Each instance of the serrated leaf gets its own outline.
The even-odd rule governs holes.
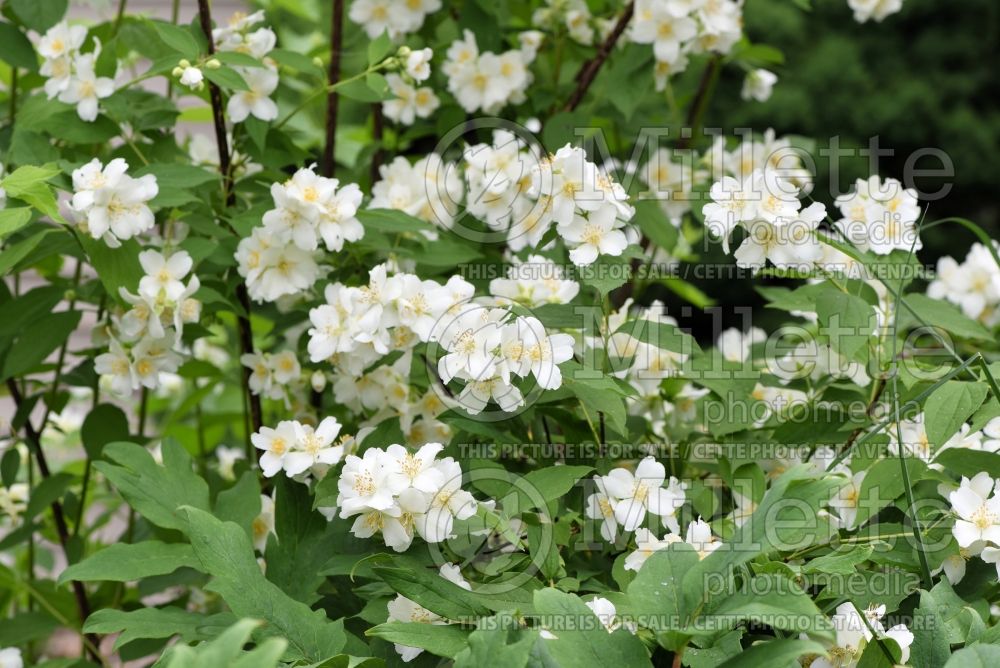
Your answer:
[[[153,540],[137,543],[114,543],[104,548],[78,563],[71,565],[60,575],[59,582],[64,583],[72,580],[81,581],[106,581],[125,582],[153,576],[169,574],[182,567],[200,568],[200,563],[190,545],[185,543],[169,544]]]

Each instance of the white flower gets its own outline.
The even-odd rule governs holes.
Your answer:
[[[387,448],[389,466],[395,468],[395,473],[403,478],[407,486],[429,494],[434,494],[439,490],[444,482],[444,472],[435,466],[435,458],[445,447],[440,443],[426,443],[415,453],[410,453],[403,445],[393,444]]]
[[[756,271],[764,267],[768,260],[776,267],[787,270],[809,271],[822,256],[822,247],[815,233],[819,224],[826,216],[825,206],[817,201],[791,218],[771,222],[761,217],[745,224],[748,234],[734,254],[739,266],[751,268]]]
[[[343,446],[333,444],[341,429],[341,424],[333,417],[327,417],[315,428],[295,422],[293,424],[295,439],[293,450],[287,454],[283,462],[283,466],[288,476],[295,476],[318,464],[325,465],[333,465],[340,461],[343,455]]]
[[[902,8],[903,0],[848,0],[848,6],[854,11],[854,18],[857,22],[862,23],[866,22],[870,19],[880,22],[890,15],[899,12]]]
[[[87,35],[87,27],[79,25],[70,26],[64,19],[47,30],[38,42],[37,51],[44,58],[49,60],[61,58],[72,54],[78,51],[82,45]]]
[[[24,664],[20,648],[11,647],[11,648],[0,649],[0,668],[23,668]]]
[[[274,533],[275,521],[275,504],[272,496],[260,494],[261,507],[261,511],[253,521],[251,526],[252,530],[252,537],[255,550],[263,554],[265,552],[269,535]]]
[[[430,63],[434,52],[429,48],[414,50],[409,53],[406,59],[405,66],[406,71],[409,76],[418,82],[426,80],[431,75]]]
[[[155,250],[145,250],[139,254],[139,262],[146,274],[139,282],[139,294],[147,299],[154,300],[164,298],[171,302],[176,302],[184,293],[186,288],[182,280],[192,269],[193,261],[189,254],[185,251],[177,251],[167,257]]]
[[[625,468],[614,468],[603,479],[607,494],[617,500],[615,504],[615,517],[626,531],[633,531],[643,523],[647,511],[660,517],[674,533],[679,533],[679,526],[675,517],[676,510],[685,502],[684,486],[676,478],[670,477],[667,487],[663,487],[666,476],[665,467],[651,456],[643,459],[638,465],[634,474]]]
[[[197,90],[201,88],[203,84],[204,76],[202,72],[199,68],[190,65],[186,67],[181,67],[181,72],[179,76],[179,82],[193,90]]]
[[[155,176],[148,174],[136,179],[127,175],[128,165],[122,158],[115,158],[104,167],[97,158],[72,172],[74,192],[71,202],[71,209],[86,216],[86,230],[94,240],[102,238],[111,246],[117,245],[117,241],[131,238],[152,228],[155,222],[152,212],[146,203],[157,195],[158,188]]]
[[[1000,546],[1000,497],[992,496],[995,482],[988,473],[982,472],[970,479],[963,477],[959,488],[948,496],[957,517],[951,530],[959,546],[966,549],[978,541],[990,542]]]
[[[961,308],[962,312],[968,317],[979,320],[992,327],[1000,321],[1000,270],[987,247],[979,243],[974,243],[962,264],[958,264],[952,257],[943,257],[939,259],[935,278],[928,287],[927,295],[936,299],[945,299]]]
[[[618,523],[615,514],[616,499],[612,498],[608,493],[602,476],[593,476],[597,491],[588,497],[584,514],[589,518],[601,521],[600,529],[602,537],[609,542],[614,542],[617,535]]]
[[[765,102],[770,98],[774,86],[778,79],[777,75],[770,71],[765,69],[756,69],[747,73],[745,77],[741,94],[742,99],[747,100],[755,100],[759,102]]]
[[[673,533],[666,534],[662,540],[658,539],[649,529],[641,528],[635,531],[636,550],[627,555],[624,564],[624,570],[639,571],[647,559],[655,552],[664,549],[670,544],[681,541],[680,537]]]
[[[546,257],[539,255],[529,255],[526,260],[514,259],[507,269],[507,278],[492,279],[490,283],[490,291],[493,295],[506,298],[530,308],[550,304],[566,304],[573,300],[579,292],[580,286],[576,281],[565,278],[565,273],[562,267]]]
[[[76,105],[78,116],[83,120],[89,122],[96,120],[99,108],[99,100],[109,97],[115,92],[114,81],[107,77],[98,77],[95,72],[96,57],[100,53],[98,48],[92,53],[77,55],[73,60],[73,74],[66,89],[59,94],[59,101]]]
[[[692,546],[698,554],[702,560],[709,554],[719,548],[722,544],[712,533],[710,525],[700,518],[689,524],[686,532],[684,542]]]
[[[883,182],[876,174],[867,179],[857,179],[855,191],[838,197],[836,202],[844,217],[836,224],[846,238],[863,251],[870,251],[879,255],[885,255],[895,250],[919,250],[923,247],[917,232],[916,223],[920,216],[920,209],[916,190],[904,189],[898,180],[889,178]]]
[[[856,522],[861,490],[866,473],[866,471],[860,471],[852,475],[845,486],[841,488],[829,503],[830,506],[836,509],[845,529],[853,529]]]
[[[752,345],[764,342],[767,336],[763,329],[753,327],[747,332],[734,328],[727,329],[720,334],[716,346],[725,360],[736,363],[742,363],[750,358]]]
[[[709,232],[722,241],[724,250],[729,253],[728,245],[730,236],[738,223],[753,220],[756,214],[756,197],[754,187],[755,175],[751,174],[742,183],[733,177],[726,176],[712,185],[709,194],[713,201],[703,206],[704,223]]]
[[[284,467],[287,456],[291,453],[297,437],[294,422],[290,421],[280,421],[275,428],[263,427],[257,432],[251,435],[251,441],[254,447],[264,451],[259,460],[262,471],[265,477],[273,477]]]
[[[109,343],[109,352],[98,355],[95,359],[95,370],[99,375],[111,377],[111,388],[114,393],[121,396],[129,394],[137,384],[132,368],[131,359],[128,353],[116,339],[112,338]]]
[[[446,540],[450,537],[455,520],[463,520],[475,515],[477,508],[477,502],[471,494],[461,488],[462,472],[460,464],[450,457],[435,462],[435,468],[439,473],[442,480],[441,486],[433,495],[425,514],[417,518],[416,527],[418,532],[424,540],[434,543]]]
[[[297,293],[311,288],[319,276],[319,268],[312,252],[300,249],[294,244],[268,232],[262,227],[256,227],[252,232],[251,236],[243,239],[238,246],[236,256],[239,272],[246,280],[249,295],[255,301],[275,301],[281,297]]]
[[[363,456],[348,455],[338,483],[339,493],[337,504],[340,508],[340,518],[346,518],[369,510],[387,511],[394,507],[395,501],[393,497],[406,488],[406,483],[393,474],[392,468],[386,465],[387,453],[376,448],[370,448],[364,452]]]
[[[836,635],[835,643],[828,650],[828,655],[815,658],[809,668],[852,668],[857,665],[867,645],[875,637],[893,639],[901,649],[900,664],[906,664],[909,657],[909,649],[915,636],[902,623],[885,630],[881,622],[886,610],[885,605],[872,606],[865,610],[863,618],[853,603],[845,602],[838,606],[831,619]]]
[[[620,256],[628,245],[627,236],[619,229],[615,229],[618,223],[617,212],[614,206],[606,205],[586,217],[577,215],[570,224],[558,229],[561,236],[573,246],[569,254],[571,261],[578,266],[590,265],[601,255]]]
[[[246,460],[246,455],[244,449],[237,447],[230,447],[223,445],[219,445],[214,451],[218,461],[218,467],[220,476],[227,480],[235,480],[234,466],[237,461]]]
[[[383,112],[387,118],[405,125],[412,125],[417,117],[422,118],[429,118],[440,105],[440,101],[431,87],[416,88],[395,73],[386,74],[386,80],[390,90],[395,97],[382,103]]]
[[[230,120],[234,123],[244,122],[248,116],[252,115],[256,118],[263,121],[272,121],[278,118],[278,108],[275,102],[269,97],[277,87],[279,80],[277,71],[268,67],[258,68],[239,68],[238,71],[248,85],[249,90],[236,90],[231,94],[226,110]]]
[[[634,635],[637,631],[636,625],[631,622],[624,622],[618,617],[616,607],[612,602],[605,598],[601,597],[596,597],[591,600],[584,603],[598,618],[609,634],[621,628],[625,628]]]
[[[662,61],[673,61],[680,53],[682,43],[689,41],[698,33],[697,22],[686,16],[677,16],[670,11],[666,3],[655,0],[639,0],[636,4],[636,14],[631,24],[631,41],[642,44],[652,44],[656,59]]]

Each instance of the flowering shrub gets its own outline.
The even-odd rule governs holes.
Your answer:
[[[221,17],[203,0],[165,21],[119,10],[109,21],[87,20],[66,3],[6,0],[0,25],[0,68],[10,113],[0,137],[0,377],[0,665],[301,666],[451,665],[558,666],[953,666],[1000,661],[1000,386],[996,385],[1000,261],[997,244],[971,220],[940,217],[949,205],[923,193],[911,174],[873,173],[841,190],[816,178],[814,139],[704,127],[710,97],[733,73],[744,105],[766,101],[780,81],[781,54],[741,28],[752,3],[733,0],[513,0],[499,3],[373,0],[325,3],[260,2],[253,12]],[[944,225],[970,238],[965,260],[924,257],[923,232]],[[847,0],[844,15],[888,24],[903,2]],[[754,310],[725,299],[732,280],[753,282],[761,299]],[[688,280],[691,271],[715,285],[713,295]]]

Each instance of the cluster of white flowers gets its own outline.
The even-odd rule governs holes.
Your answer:
[[[436,459],[444,446],[439,443],[426,443],[414,454],[401,445],[394,444],[385,449],[370,447],[361,456],[347,455],[338,482],[339,493],[337,503],[340,518],[357,517],[352,527],[353,535],[365,539],[380,532],[386,545],[398,552],[406,551],[416,534],[431,544],[444,541],[452,535],[455,520],[466,520],[477,512],[477,502],[470,493],[462,489],[462,467],[452,458]]]
[[[881,621],[886,611],[886,606],[873,604],[860,615],[854,603],[846,602],[839,605],[831,618],[836,638],[827,651],[827,656],[808,657],[803,665],[809,668],[849,668],[857,666],[867,645],[876,637],[880,639],[885,638],[895,641],[901,651],[899,664],[907,664],[914,637],[913,633],[903,624],[898,624],[886,630]],[[807,639],[807,635],[803,633],[800,638]]]
[[[886,434],[889,438],[889,451],[893,454],[898,454],[901,442],[903,452],[908,455],[918,457],[935,468],[940,469],[940,465],[931,463],[942,451],[958,448],[975,451],[996,452],[1000,449],[1000,418],[991,419],[981,430],[973,431],[968,424],[963,423],[957,432],[935,449],[927,432],[925,421],[925,414],[921,412],[913,417],[901,419],[898,426],[891,424],[886,427]]]
[[[444,162],[439,154],[431,153],[411,164],[404,156],[398,156],[389,163],[379,166],[380,179],[372,186],[372,199],[368,207],[375,209],[394,209],[402,211],[433,225],[447,229],[453,225],[463,193],[462,182],[455,163]]]
[[[927,293],[929,297],[936,299],[944,299],[960,307],[965,316],[978,320],[991,327],[1000,323],[1000,267],[987,247],[979,243],[974,243],[962,264],[947,256],[939,259],[935,278],[928,287]]]
[[[423,623],[437,625],[444,625],[449,623],[447,620],[398,593],[397,596],[387,604],[389,622]],[[439,576],[471,592],[471,585],[464,579],[458,566],[448,563],[440,565]],[[404,662],[410,662],[424,651],[422,648],[403,645],[395,643],[394,648]]]
[[[436,337],[446,353],[438,360],[438,374],[446,385],[455,378],[466,383],[457,399],[459,405],[470,414],[481,413],[492,400],[505,412],[512,412],[525,403],[523,393],[512,381],[512,376],[523,378],[532,375],[540,389],[557,390],[562,384],[562,376],[558,365],[572,358],[574,341],[569,334],[549,335],[540,321],[535,317],[515,316],[506,308],[490,308],[468,303],[451,317]]]
[[[113,78],[97,76],[96,66],[101,50],[100,42],[95,38],[93,50],[86,53],[80,52],[88,33],[87,27],[77,25],[73,26],[63,21],[49,28],[39,41],[38,52],[45,60],[38,72],[47,78],[44,87],[49,100],[58,97],[59,101],[76,106],[77,115],[83,120],[89,122],[96,120],[99,110],[99,101],[112,95],[116,91]]]
[[[847,0],[848,5],[854,14],[854,18],[857,22],[862,23],[872,19],[879,23],[887,17],[900,11],[903,5],[903,0]]]
[[[506,277],[492,279],[490,283],[491,294],[501,299],[501,303],[506,299],[530,308],[537,307],[547,304],[566,304],[576,297],[580,289],[579,283],[566,277],[566,272],[562,266],[541,255],[528,255],[524,261],[514,257],[507,268]]]
[[[528,40],[530,45],[498,54],[491,52],[480,52],[475,36],[471,31],[465,30],[463,39],[457,40],[448,48],[446,61],[442,68],[448,79],[448,88],[463,109],[470,113],[481,111],[488,114],[496,113],[507,104],[519,104],[525,101],[527,89],[534,79],[529,67],[535,57],[534,40]]]
[[[104,167],[99,159],[95,159],[72,172],[74,193],[71,202],[71,208],[83,218],[79,221],[81,229],[95,239],[101,239],[114,249],[120,245],[119,241],[132,238],[154,227],[154,216],[147,203],[159,194],[156,177],[148,174],[135,179],[126,173],[129,167],[127,162],[120,158],[113,159]]]
[[[656,63],[654,71],[657,90],[663,90],[669,77],[686,69],[689,55],[711,52],[721,54],[727,54],[742,36],[742,2],[735,0],[637,0],[634,15],[628,34],[633,43],[652,45]]]
[[[363,198],[356,183],[340,187],[338,180],[316,175],[312,167],[299,169],[287,182],[272,184],[271,193],[275,207],[264,214],[261,227],[254,228],[250,237],[241,240],[236,253],[239,273],[245,278],[249,295],[256,301],[273,301],[311,288],[319,276],[319,267],[314,256],[321,238],[329,251],[341,251],[345,242],[353,242],[363,237],[364,228],[355,216]]]
[[[656,516],[676,535],[680,530],[676,515],[677,511],[685,502],[685,485],[672,476],[667,481],[665,467],[649,455],[639,462],[634,473],[625,467],[613,468],[608,475],[594,477],[597,491],[587,498],[586,516],[601,522],[600,531],[605,540],[613,543],[617,538],[619,524],[627,533],[638,529],[646,519],[647,512]]]
[[[267,56],[276,46],[276,35],[269,27],[252,28],[264,20],[264,11],[260,10],[249,15],[239,12],[233,15],[226,26],[213,29],[212,35],[216,50],[243,53],[262,61],[262,67],[233,67],[246,82],[249,90],[234,90],[228,101],[226,111],[229,118],[233,123],[244,122],[249,115],[263,121],[274,121],[278,115],[278,107],[270,97],[277,87],[279,80],[277,66]]]
[[[386,31],[391,39],[396,39],[406,34],[418,31],[424,23],[426,16],[439,10],[442,6],[440,0],[353,0],[349,12],[349,18],[364,29],[370,39],[375,39]]]
[[[197,322],[200,318],[202,303],[193,296],[201,286],[198,277],[193,273],[185,285],[184,279],[192,272],[193,260],[186,251],[177,251],[167,256],[156,250],[144,250],[139,255],[139,261],[145,273],[138,286],[138,292],[134,294],[122,287],[119,294],[132,307],[120,316],[112,316],[109,331],[109,351],[96,357],[95,368],[98,373],[108,377],[112,391],[120,395],[125,395],[141,387],[156,389],[164,382],[161,374],[175,372],[180,363],[183,347],[181,339],[184,325]]]
[[[263,452],[258,461],[265,477],[272,477],[283,470],[288,477],[293,477],[308,473],[319,476],[324,475],[329,467],[341,461],[345,453],[344,439],[337,440],[342,426],[334,417],[326,417],[317,427],[290,420],[280,421],[275,428],[264,427],[250,437],[254,446]]]
[[[679,226],[682,217],[691,210],[691,202],[698,198],[694,191],[711,180],[717,181],[728,175],[741,182],[757,170],[778,172],[786,180],[806,191],[811,187],[811,175],[803,165],[801,156],[787,138],[777,139],[773,129],[768,129],[761,137],[747,136],[731,150],[727,150],[725,137],[718,137],[703,156],[693,156],[662,148],[655,150],[641,171],[650,192],[660,203],[663,210],[674,225]]]
[[[802,210],[799,198],[799,186],[775,171],[757,169],[742,181],[728,175],[712,185],[709,195],[713,201],[703,206],[703,213],[706,227],[715,236],[721,239],[725,250],[729,253],[729,238],[740,224],[746,232],[744,240],[734,254],[738,265],[758,271],[769,261],[780,269],[810,271],[822,257],[821,241],[816,233],[820,222],[826,218],[826,206],[817,201]]]
[[[387,118],[404,125],[412,125],[417,117],[427,119],[440,105],[440,101],[432,88],[428,86],[417,87],[417,83],[427,80],[431,73],[430,64],[433,53],[429,48],[411,51],[404,47],[398,57],[403,58],[404,70],[399,73],[394,72],[386,75],[386,81],[395,98],[382,102],[382,111]]]
[[[595,21],[585,0],[546,0],[545,5],[535,10],[532,15],[532,25],[550,32],[565,30],[566,34],[574,41],[582,45],[588,46],[594,44],[595,34]]]
[[[370,269],[368,286],[350,287],[337,283],[328,285],[325,290],[326,304],[311,309],[308,350],[312,362],[330,361],[341,371],[357,377],[368,367],[392,350],[406,350],[421,341],[428,342],[440,319],[450,310],[473,297],[474,287],[459,276],[453,276],[444,286],[432,280],[421,280],[417,275],[400,272],[390,273],[390,267],[385,262]]]
[[[301,367],[294,351],[287,350],[274,354],[266,352],[250,353],[243,354],[240,358],[241,364],[251,370],[249,385],[251,392],[273,399],[288,399],[288,387],[301,379]]]
[[[891,178],[883,180],[875,174],[867,179],[858,179],[852,192],[838,197],[836,203],[843,217],[836,224],[839,231],[853,244],[863,251],[870,251],[878,255],[886,255],[897,249],[905,251],[919,250],[923,247],[918,235],[917,222],[921,214],[917,193],[914,189],[904,189],[899,181]]]

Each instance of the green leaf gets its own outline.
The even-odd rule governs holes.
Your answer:
[[[839,550],[812,560],[802,568],[804,573],[824,573],[844,575],[849,575],[855,572],[855,567],[869,558],[874,550],[872,545],[860,546],[849,546],[846,550]]]
[[[31,218],[31,209],[27,207],[18,207],[0,210],[0,242],[12,234],[27,225]]]
[[[519,493],[518,512],[540,507],[540,504],[558,499],[564,496],[574,488],[575,483],[594,469],[589,466],[547,466],[533,470],[524,475],[515,487]]]
[[[158,189],[157,196],[149,203],[153,206],[162,207],[175,207],[203,199],[196,190],[209,183],[219,188],[220,176],[216,171],[212,171],[193,165],[174,163],[161,163],[143,166],[135,171],[135,176],[151,174],[156,177]]]
[[[114,441],[128,441],[130,434],[128,419],[124,412],[116,406],[111,404],[99,404],[87,415],[81,427],[81,440],[89,458],[94,459],[99,457],[104,446]]]
[[[0,459],[0,483],[5,487],[9,487],[15,483],[20,467],[21,459],[21,455],[17,448],[9,448]]]
[[[284,637],[288,642],[290,659],[318,662],[338,654],[347,642],[342,619],[331,623],[323,610],[313,611],[307,605],[291,598],[275,585],[264,577],[256,560],[250,539],[242,528],[231,522],[222,522],[205,511],[190,507],[184,509],[188,520],[186,530],[203,570],[214,577],[206,588],[219,594],[237,616],[263,619],[268,622],[258,634],[263,637]]]
[[[221,613],[207,617],[203,614],[191,612],[175,607],[164,608],[141,608],[129,612],[108,608],[99,610],[90,615],[85,622],[83,630],[89,633],[105,634],[120,633],[114,644],[115,650],[137,639],[157,639],[178,636],[183,643],[211,639],[236,620],[232,613]]]
[[[594,288],[603,297],[634,278],[628,249],[622,256],[613,256],[601,255],[590,265],[575,267],[574,273],[576,280]]]
[[[11,67],[22,68],[34,71],[38,68],[37,57],[31,43],[22,31],[15,26],[4,21],[0,21],[0,59],[8,63]]]
[[[435,229],[424,221],[399,210],[391,209],[364,209],[357,212],[357,217],[366,229],[372,229],[388,233],[419,233]]]
[[[177,52],[180,56],[192,61],[197,59],[200,54],[200,48],[198,42],[187,28],[162,21],[149,21],[161,40],[170,48]],[[202,70],[206,75],[210,71],[206,68]]]
[[[613,380],[607,377],[595,378],[586,378],[576,371],[583,368],[571,361],[563,365],[563,385],[579,399],[587,412],[589,419],[596,430],[599,420],[599,413],[604,414],[608,426],[616,432],[622,435],[626,434],[626,411],[623,397],[620,390]]]
[[[59,212],[56,199],[48,180],[59,174],[60,170],[53,166],[40,166],[27,165],[18,168],[0,181],[0,185],[6,190],[7,196],[21,199],[56,222],[63,222],[63,218]]]
[[[165,575],[183,567],[200,569],[200,563],[190,545],[185,543],[169,544],[153,540],[137,543],[114,543],[104,548],[78,563],[69,566],[59,577],[60,584],[73,580],[80,581],[106,581],[125,582],[158,575]]]
[[[833,640],[833,626],[829,619],[822,613],[806,592],[787,577],[777,574],[765,574],[753,577],[734,593],[725,598],[706,615],[712,621],[706,624],[706,630],[713,633],[729,624],[734,625],[744,621],[750,621],[767,625],[775,629],[798,633],[805,632],[812,636],[823,636]]]
[[[222,88],[229,90],[248,91],[251,89],[242,76],[235,70],[229,67],[222,67],[214,69],[206,67],[202,70],[205,78]]]
[[[857,505],[856,525],[860,526],[882,509],[904,494],[905,490],[902,478],[899,457],[878,460],[867,472],[861,484]],[[910,481],[918,480],[926,469],[926,464],[918,458],[909,456],[905,460]]]
[[[630,610],[638,618],[655,619],[660,620],[656,630],[661,631],[671,630],[680,631],[684,628],[684,621],[691,612],[685,603],[682,584],[685,573],[699,562],[699,556],[693,548],[685,543],[676,543],[653,553],[644,564],[628,587],[627,594],[631,605]]]
[[[235,51],[218,51],[214,57],[222,63],[236,67],[244,67],[259,68],[264,66],[260,60],[248,54]]]
[[[325,580],[318,572],[335,551],[339,538],[334,530],[334,525],[327,521],[319,512],[313,509],[308,487],[285,478],[276,482],[275,517],[275,531],[278,541],[269,543],[267,549],[267,561],[272,567],[267,569],[266,577],[294,599],[310,604],[318,598],[316,592]]]
[[[796,664],[798,658],[808,655],[824,655],[827,649],[815,641],[792,639],[774,639],[763,641],[753,645],[734,657],[721,664],[719,668],[735,668],[778,667]]]
[[[953,380],[943,384],[928,397],[924,405],[925,422],[927,435],[932,444],[939,447],[957,433],[965,422],[982,404],[988,394],[988,386],[984,383],[973,383]]]
[[[966,448],[949,448],[938,452],[934,459],[935,463],[942,465],[947,472],[971,478],[981,472],[987,472],[990,476],[995,478],[1000,477],[1000,454],[984,451],[973,450]]]
[[[367,60],[369,67],[382,62],[394,49],[394,43],[385,30],[383,33],[370,42],[367,49]]]
[[[624,323],[615,333],[624,333],[640,341],[667,351],[690,355],[700,350],[694,338],[673,324],[644,319],[633,319]]]
[[[635,636],[623,628],[609,634],[596,616],[579,597],[551,588],[543,588],[534,593],[535,608],[543,623],[547,622],[553,627],[549,629],[557,638],[545,641],[545,649],[559,666],[626,666],[633,668],[652,665],[642,642]]]
[[[79,240],[87,255],[89,263],[93,266],[108,295],[115,301],[121,301],[120,288],[135,292],[144,273],[138,259],[141,248],[135,239],[122,240],[120,248],[111,248],[102,240],[96,240],[86,235],[79,235]]]
[[[921,592],[921,605],[913,611],[914,622],[910,625],[915,638],[910,648],[910,655],[909,664],[915,668],[935,668],[946,664],[950,655],[950,645],[946,636],[939,631],[944,627],[944,623],[938,614],[936,603],[928,592]]]
[[[849,360],[853,360],[858,352],[866,345],[875,328],[874,312],[870,304],[860,297],[828,289],[820,295],[815,307],[821,327],[820,332],[830,337],[830,345]]]
[[[408,568],[401,568],[381,566],[374,566],[373,571],[395,591],[416,602],[425,608],[447,619],[458,621],[467,621],[486,614],[488,610],[477,602],[473,594],[436,573],[415,564],[406,564]]]
[[[60,21],[66,13],[68,5],[68,0],[9,0],[6,4],[26,27],[30,28],[40,33],[44,33],[51,27]]]
[[[0,628],[0,646],[7,647],[15,645],[22,645],[29,642],[47,637],[59,627],[60,623],[49,614],[41,612],[24,612],[5,619]]]
[[[224,521],[231,521],[241,526],[253,538],[253,521],[260,515],[261,509],[260,485],[257,479],[257,474],[253,471],[245,471],[236,483],[229,488],[219,493],[215,503],[214,512],[215,516]]]
[[[466,646],[468,633],[460,628],[450,625],[437,625],[415,622],[388,622],[372,627],[365,632],[367,636],[382,638],[386,641],[412,647],[418,647],[438,656],[449,658],[455,658]]]
[[[111,462],[100,461],[93,464],[119,491],[136,511],[155,525],[168,529],[184,530],[187,526],[186,518],[177,510],[183,505],[207,510],[209,506],[209,490],[206,482],[193,472],[191,456],[175,441],[169,438],[162,441],[163,465],[159,465],[145,448],[133,443],[116,442],[105,445],[103,456]]]
[[[38,320],[31,330],[21,332],[9,350],[3,364],[3,370],[0,376],[4,380],[22,375],[33,370],[68,339],[70,334],[77,326],[81,318],[81,312],[75,310],[52,313]]]
[[[634,219],[644,234],[657,246],[667,251],[673,251],[677,243],[679,235],[678,229],[669,221],[658,200],[646,199],[635,203],[636,213]]]
[[[964,338],[992,342],[993,338],[988,330],[979,322],[967,317],[955,306],[947,302],[930,298],[923,294],[915,293],[903,296],[903,302],[925,322],[933,326],[942,328],[949,332]],[[900,313],[901,318],[908,315],[908,311],[904,308]]]
[[[282,638],[273,637],[258,645],[252,651],[244,652],[243,647],[249,640],[254,630],[261,626],[262,622],[254,619],[241,619],[214,639],[194,647],[179,645],[172,647],[164,656],[165,668],[215,668],[221,666],[232,668],[275,668],[284,653],[288,643]]]
[[[501,613],[492,617],[486,618],[480,622],[480,627],[468,636],[468,647],[455,657],[455,668],[475,668],[488,665],[495,668],[524,668],[528,663],[534,646],[540,639],[539,632],[529,629],[522,629],[516,618],[509,613]]]
[[[944,666],[944,668],[989,668],[1000,665],[1000,646],[994,645],[989,645],[978,644],[962,649],[954,653]]]

